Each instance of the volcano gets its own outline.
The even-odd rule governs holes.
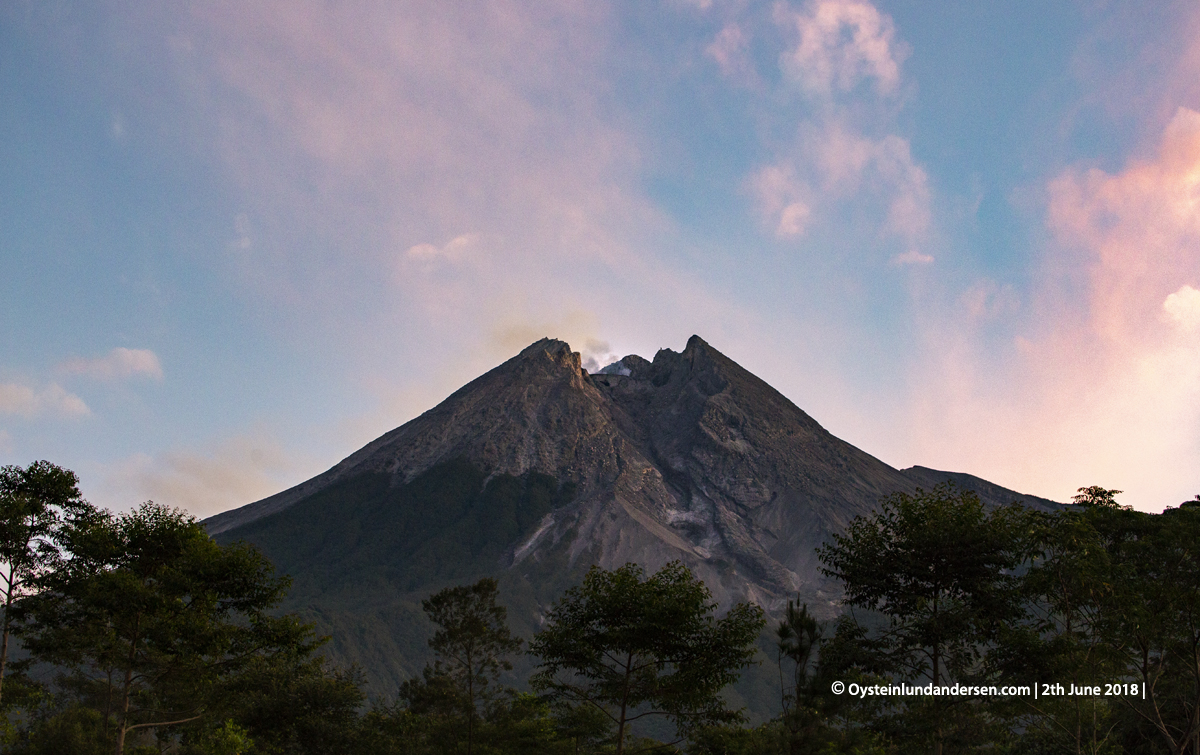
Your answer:
[[[920,467],[898,470],[830,434],[790,400],[695,335],[681,352],[661,349],[651,361],[632,354],[592,375],[581,367],[580,355],[560,340],[543,339],[463,387],[434,408],[372,442],[321,475],[271,497],[212,517],[205,523],[217,540],[254,542],[294,583],[286,608],[298,612],[333,637],[329,652],[335,660],[359,663],[375,692],[388,693],[425,664],[430,629],[418,602],[434,590],[488,576],[498,579],[514,630],[531,635],[548,606],[594,564],[611,569],[632,561],[651,571],[679,559],[704,581],[722,606],[748,599],[773,612],[797,597],[823,619],[837,614],[838,586],[821,576],[815,550],[857,516],[870,514],[885,495],[951,481],[995,506],[1020,501],[1039,508],[1057,508],[1053,501],[1017,493],[976,477]]]

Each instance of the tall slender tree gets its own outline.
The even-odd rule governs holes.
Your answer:
[[[781,690],[781,702],[786,719],[801,696],[809,679],[810,666],[815,657],[821,635],[821,627],[815,618],[809,614],[806,603],[798,607],[795,602],[789,599],[783,620],[776,626],[776,644]],[[784,669],[784,657],[792,663],[791,679],[785,682]]]
[[[422,601],[424,612],[439,627],[428,643],[437,656],[434,665],[425,671],[424,680],[417,680],[406,689],[410,697],[435,691],[439,688],[456,693],[462,701],[466,719],[467,755],[474,751],[479,719],[479,705],[495,696],[497,681],[501,670],[511,670],[512,666],[506,657],[520,650],[522,640],[513,636],[506,624],[506,608],[497,603],[498,585],[495,579],[484,578],[472,585],[446,588]]]

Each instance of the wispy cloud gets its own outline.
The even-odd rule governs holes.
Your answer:
[[[293,468],[292,462],[280,446],[268,437],[238,436],[207,448],[195,449],[177,449],[154,455],[135,454],[112,466],[101,484],[102,496],[118,508],[128,507],[148,499],[185,509],[196,516],[203,517],[255,501],[284,489],[288,484],[284,478]]]
[[[891,259],[892,264],[899,265],[928,264],[934,262],[934,257],[930,255],[921,253],[913,248],[908,251],[894,256]]]
[[[93,358],[74,357],[59,365],[59,370],[66,373],[102,380],[122,379],[140,375],[159,380],[163,379],[163,372],[159,358],[153,351],[145,349],[132,349],[117,347],[104,356]]]
[[[705,53],[717,63],[723,75],[735,81],[743,83],[750,83],[757,80],[753,62],[750,56],[749,43],[749,34],[737,22],[730,22],[725,25],[710,44],[705,49]]]
[[[909,140],[894,132],[897,97],[903,89],[902,62],[906,53],[890,18],[869,2],[858,0],[814,0],[799,7],[778,1],[771,15],[776,26],[783,30],[787,48],[778,58],[786,90],[800,93],[806,103],[793,138],[776,144],[774,159],[751,174],[746,183],[768,228],[780,239],[802,238],[819,225],[845,220],[848,210],[857,218],[875,216],[879,236],[897,239],[906,249],[890,256],[898,264],[932,261],[932,256],[919,248],[926,242],[931,225],[932,205],[928,174],[913,156]],[[709,51],[725,68],[741,58],[732,57],[744,43],[741,37],[722,31]]]
[[[804,124],[792,148],[780,155],[775,163],[759,169],[749,180],[750,189],[759,202],[759,209],[779,238],[802,236],[814,222],[835,212],[839,206],[850,203],[868,206],[879,202],[882,216],[877,221],[880,235],[898,238],[913,250],[925,241],[931,225],[931,195],[927,173],[913,157],[908,140],[893,134],[874,139],[854,130],[841,120],[831,119],[820,123]],[[923,258],[931,255],[912,251]]]

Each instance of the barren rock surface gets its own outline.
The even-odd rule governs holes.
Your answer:
[[[210,533],[225,533],[287,509],[338,482],[365,473],[385,473],[399,486],[439,463],[462,458],[490,474],[544,473],[576,486],[572,503],[547,515],[534,530],[510,545],[510,556],[497,569],[511,569],[565,550],[572,565],[583,559],[610,569],[634,560],[650,570],[680,558],[705,581],[721,604],[750,599],[772,610],[797,593],[823,616],[833,615],[836,595],[819,572],[814,549],[858,515],[869,513],[884,494],[932,486],[950,477],[995,505],[1026,497],[1037,506],[1053,503],[1020,495],[977,478],[917,467],[901,472],[830,434],[784,396],[694,335],[681,353],[663,349],[651,361],[632,355],[594,376],[581,369],[579,356],[563,341],[544,339],[468,384],[428,412],[372,442],[325,473],[277,495],[207,520]]]

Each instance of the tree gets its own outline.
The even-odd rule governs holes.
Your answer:
[[[1120,505],[1114,497],[1124,491],[1113,489],[1106,489],[1100,486],[1079,487],[1076,495],[1071,498],[1074,505],[1087,507],[1091,506],[1115,509],[1126,509],[1130,507]]]
[[[1021,536],[1029,511],[1015,505],[987,512],[975,494],[944,483],[927,492],[919,488],[915,494],[897,493],[883,499],[876,515],[855,518],[844,533],[818,549],[824,575],[839,579],[845,588],[845,604],[881,614],[887,627],[871,636],[861,631],[866,671],[911,680],[925,677],[935,686],[976,677],[983,670],[982,657],[1002,625],[1019,617],[1019,604],[1013,570],[1026,559]],[[934,752],[940,755],[947,736],[948,698],[936,697],[932,706],[914,702],[917,718],[904,725],[911,732],[919,731],[918,723],[928,725]],[[854,622],[839,629],[860,631]],[[978,731],[975,726],[958,728],[964,732]]]
[[[1071,684],[1078,688],[1110,683],[1127,675],[1119,651],[1108,642],[1104,632],[1106,607],[1109,603],[1114,573],[1110,553],[1111,538],[1096,528],[1097,520],[1128,517],[1114,499],[1118,491],[1095,487],[1082,489],[1076,499],[1082,506],[1032,516],[1033,554],[1028,568],[1020,580],[1026,614],[1023,620],[1005,627],[997,656],[1004,678],[1029,680],[1035,683]],[[1107,697],[1070,695],[1017,698],[1011,703],[1025,742],[1033,740],[1072,752],[1096,754],[1110,751],[1117,725],[1113,706]]]
[[[737,679],[740,670],[753,662],[755,640],[765,623],[761,609],[745,603],[734,606],[723,619],[716,620],[710,591],[679,562],[671,562],[647,580],[641,567],[631,563],[611,572],[594,566],[579,586],[569,589],[548,613],[544,627],[530,643],[530,652],[541,660],[530,686],[568,704],[586,704],[604,712],[616,727],[616,754],[623,755],[630,723],[649,716],[663,716],[673,722],[682,737],[702,726],[740,720],[741,714],[727,709],[718,692]]]
[[[511,670],[512,665],[505,657],[520,650],[522,640],[513,636],[506,625],[506,609],[496,603],[498,588],[496,580],[486,577],[473,585],[446,588],[421,602],[426,615],[439,627],[428,643],[437,656],[434,665],[426,668],[423,679],[409,681],[402,693],[419,707],[453,708],[455,697],[461,700],[466,719],[467,753],[473,752],[479,715],[479,705],[494,698],[495,684],[501,671]]]
[[[1124,677],[1138,681],[1141,694],[1120,696],[1119,700],[1158,735],[1173,755],[1186,752],[1200,755],[1200,546],[1200,507],[1184,505],[1155,516],[1125,509],[1089,511],[1097,529],[1104,535],[1112,566],[1102,607],[1102,631],[1106,641],[1124,660]]]
[[[312,639],[311,628],[302,625],[303,633],[296,631],[290,646],[269,654],[260,654],[215,687],[206,711],[207,724],[233,723],[253,741],[256,752],[314,755],[349,751],[345,743],[353,738],[360,724],[359,709],[364,699],[358,670],[330,668],[325,659],[312,653],[326,638]],[[213,734],[211,729],[188,734],[190,738],[203,739]]]
[[[821,636],[821,627],[815,618],[809,614],[806,603],[798,608],[794,602],[789,599],[783,620],[776,627],[777,664],[779,668],[781,691],[781,699],[785,720],[792,708],[803,694],[804,688],[809,680],[809,668]],[[783,669],[785,656],[791,661],[793,667],[790,684],[785,682]]]
[[[0,574],[0,589],[3,599],[3,620],[0,644],[0,694],[2,694],[8,655],[12,609],[14,602],[27,594],[32,581],[54,565],[60,555],[55,536],[65,517],[78,516],[89,508],[78,490],[78,478],[74,473],[45,461],[37,461],[23,469],[16,466],[0,467],[0,562],[3,570]]]
[[[288,580],[274,577],[269,562],[248,545],[218,546],[195,519],[182,512],[149,502],[119,517],[104,511],[59,533],[73,556],[37,581],[38,591],[14,605],[14,621],[25,646],[35,657],[73,671],[77,683],[101,700],[104,725],[115,727],[115,751],[121,755],[131,732],[172,726],[201,719],[218,684],[256,658],[302,643],[310,630],[290,617],[271,617],[266,611],[279,602]]]

